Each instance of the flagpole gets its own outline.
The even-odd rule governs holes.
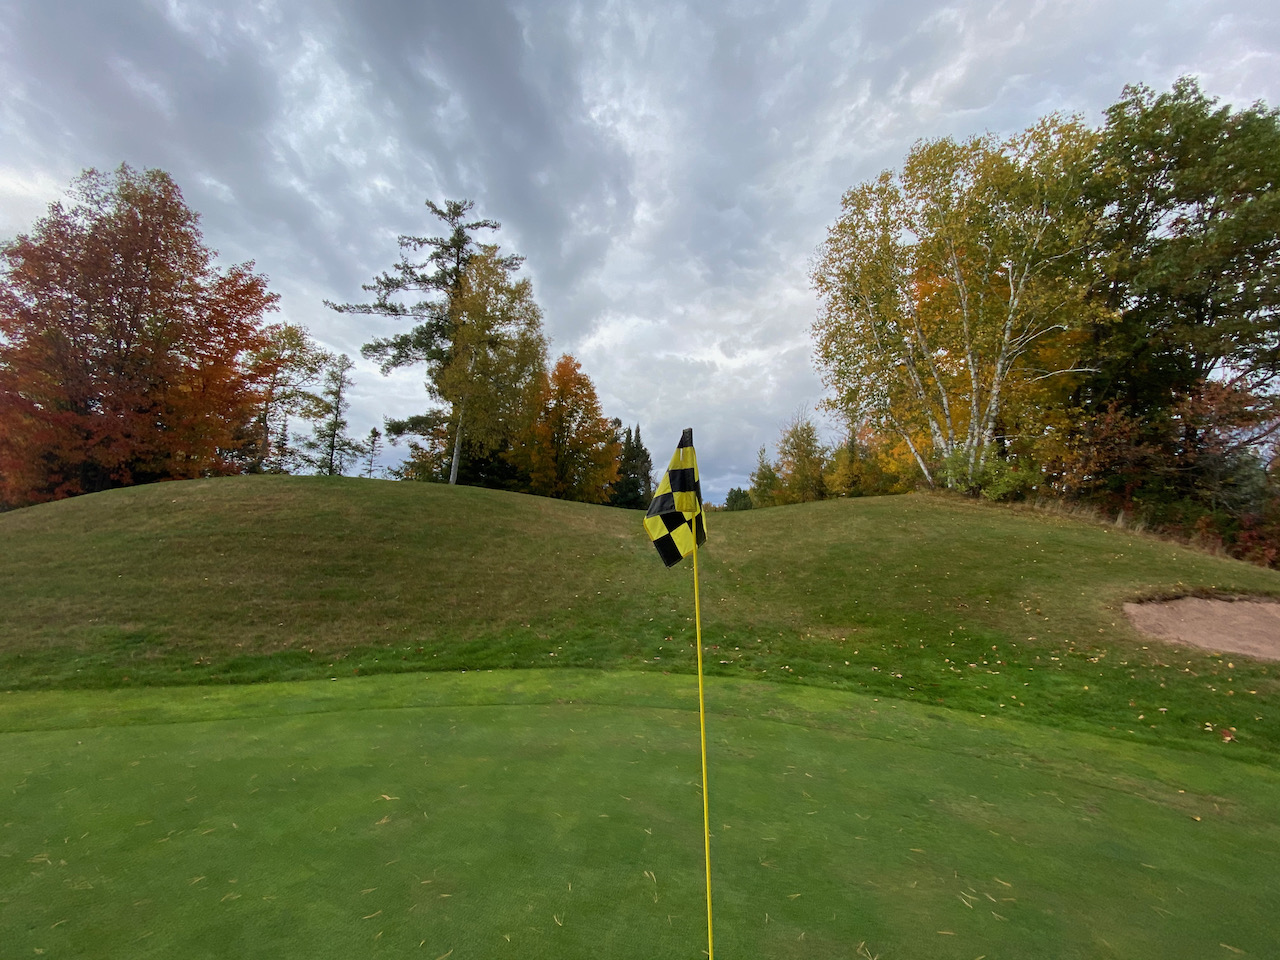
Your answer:
[[[707,926],[708,932],[708,960],[714,960],[712,920],[710,845],[708,789],[705,721],[700,613],[700,603],[698,583],[697,538],[697,517],[693,523],[693,562],[695,605],[695,618],[698,682],[701,751],[702,789],[704,826],[704,847],[706,872]]]

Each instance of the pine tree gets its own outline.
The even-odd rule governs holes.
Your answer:
[[[766,447],[762,446],[759,451],[757,469],[750,476],[751,485],[749,494],[754,507],[760,508],[778,505],[781,501],[781,480],[772,462],[768,460]]]
[[[323,387],[308,416],[315,424],[312,435],[301,443],[300,460],[320,475],[340,475],[364,453],[364,445],[346,436],[348,425],[346,414],[350,404],[349,392],[354,383],[349,373],[355,366],[347,355],[342,354],[332,360],[325,372]]]
[[[365,477],[372,478],[377,465],[377,458],[382,450],[382,433],[377,427],[373,427],[363,445],[366,458],[366,464]]]
[[[654,494],[654,468],[652,459],[641,438],[640,426],[637,422],[634,433],[634,443],[635,451],[634,472],[642,480],[643,496],[643,505],[647,507]]]
[[[489,271],[501,274],[504,281],[525,259],[517,255],[499,255],[497,246],[479,246],[472,235],[479,230],[498,230],[501,223],[490,219],[464,220],[474,204],[471,200],[447,200],[442,208],[428,199],[426,206],[451,229],[447,237],[399,236],[400,257],[390,272],[383,273],[361,289],[376,295],[373,302],[338,304],[326,300],[325,305],[339,312],[415,320],[410,332],[373,340],[362,347],[362,356],[379,361],[383,375],[402,367],[424,363],[427,368],[427,390],[433,399],[447,403],[450,409],[449,428],[454,443],[448,482],[458,483],[460,462],[470,427],[463,424],[469,396],[459,388],[459,370],[469,377],[472,365],[467,352],[475,349],[475,338],[467,335],[473,328],[474,309],[465,308],[468,270],[476,256],[485,255]],[[507,281],[505,286],[532,302],[527,280],[515,285]],[[491,287],[504,285],[491,276],[486,280]],[[431,251],[421,261],[415,258],[424,249]],[[406,304],[404,296],[422,298]]]
[[[645,509],[652,497],[652,461],[640,438],[640,428],[638,423],[634,431],[628,426],[618,433],[621,422],[614,419],[615,433],[620,445],[619,476],[609,501],[611,505],[627,509]]]

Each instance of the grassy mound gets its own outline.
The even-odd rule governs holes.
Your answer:
[[[398,671],[564,666],[688,672],[693,664],[689,570],[662,568],[642,532],[637,513],[476,489],[346,479],[247,477],[147,486],[84,497],[0,515],[5,614],[0,620],[0,684],[10,690],[302,679]],[[840,689],[1136,739],[1226,749],[1243,756],[1280,752],[1280,718],[1268,705],[1278,691],[1276,667],[1142,642],[1120,614],[1120,603],[1135,597],[1209,591],[1280,594],[1280,575],[1120,530],[941,498],[906,496],[713,515],[701,565],[708,672]],[[1234,727],[1237,741],[1224,747],[1214,731]]]
[[[0,953],[16,957],[353,957],[673,958],[695,956],[705,944],[696,690],[688,677],[560,669],[378,677],[251,687],[31,692],[0,695]],[[1130,960],[1271,955],[1277,937],[1280,776],[1274,767],[932,707],[808,687],[712,678],[708,687],[717,954],[735,958],[932,957],[1124,958]]]

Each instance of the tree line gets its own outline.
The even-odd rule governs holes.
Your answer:
[[[1054,496],[1127,512],[1159,527],[1218,543],[1257,561],[1274,564],[1280,556],[1280,312],[1280,115],[1260,103],[1235,111],[1204,94],[1192,79],[1181,79],[1167,93],[1129,86],[1095,129],[1072,117],[1048,116],[1015,136],[920,141],[902,165],[848,191],[811,271],[821,308],[812,328],[817,366],[831,392],[826,405],[849,427],[847,441],[822,455],[824,484],[800,483],[783,444],[780,464],[762,458],[748,498],[759,505],[791,496],[890,491],[920,483],[1001,499]],[[783,434],[793,447],[804,431]]]
[[[33,228],[0,248],[0,510],[138,483],[241,473],[345,473],[354,468],[372,477],[386,443],[407,442],[409,457],[390,473],[396,478],[474,484],[632,508],[643,508],[652,492],[652,464],[639,430],[603,417],[593,383],[570,355],[549,366],[541,315],[528,280],[514,276],[524,259],[475,240],[476,231],[499,229],[492,220],[468,220],[469,200],[427,205],[450,229],[445,237],[400,237],[400,260],[364,288],[375,295],[369,303],[329,304],[335,311],[410,320],[410,331],[367,343],[361,351],[387,371],[421,362],[433,408],[415,417],[388,420],[359,441],[347,433],[354,364],[349,356],[324,351],[299,324],[265,322],[279,302],[251,261],[219,270],[179,189],[166,172],[122,167],[109,174],[89,170],[74,182],[68,203],[55,202]]]
[[[390,440],[407,444],[410,456],[395,474],[402,478],[469,484],[632,508],[643,508],[652,492],[652,465],[639,431],[603,417],[595,387],[576,359],[566,354],[549,366],[541,311],[534,299],[530,280],[515,276],[524,259],[478,239],[479,232],[500,230],[497,220],[469,218],[473,202],[449,199],[442,206],[428,200],[426,205],[447,230],[440,236],[400,236],[398,261],[362,288],[373,297],[363,303],[325,303],[339,313],[386,318],[411,323],[409,330],[369,341],[361,350],[366,358],[377,361],[384,375],[402,367],[424,366],[427,391],[437,406],[419,415],[385,422]]]

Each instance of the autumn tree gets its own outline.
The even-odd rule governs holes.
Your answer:
[[[163,170],[136,171],[124,165],[109,175],[90,169],[73,183],[70,203],[55,202],[29,233],[20,235],[0,250],[0,503],[14,506],[141,482],[239,472],[258,455],[255,384],[249,358],[263,346],[262,319],[278,300],[250,262],[219,270],[177,185]]]
[[[753,507],[764,507],[815,501],[827,498],[826,473],[831,453],[819,439],[815,425],[806,417],[798,415],[781,430],[777,447],[778,455],[776,461],[769,460],[765,446],[759,450],[757,468],[750,476],[751,487],[748,495]]]
[[[401,367],[425,364],[429,396],[449,407],[449,432],[453,442],[448,482],[456,484],[468,436],[484,449],[492,432],[492,424],[484,423],[478,393],[464,383],[489,334],[472,328],[478,317],[492,316],[483,307],[484,290],[514,289],[508,278],[523,263],[523,257],[499,254],[497,246],[480,247],[473,235],[481,230],[498,230],[501,224],[491,219],[466,220],[474,202],[447,200],[442,208],[428,199],[426,207],[450,229],[447,236],[424,237],[403,235],[398,238],[400,258],[392,268],[361,288],[375,296],[370,302],[338,304],[325,300],[327,306],[341,313],[369,315],[414,322],[410,331],[372,340],[361,348],[364,357],[377,360],[384,375]],[[486,258],[485,276],[467,285],[468,267],[479,254]],[[527,287],[520,294],[529,302],[521,306],[525,314],[533,299]],[[470,294],[470,307],[462,302]]]
[[[618,476],[618,466],[621,450],[609,421],[602,416],[594,385],[572,356],[562,355],[544,381],[538,411],[523,440],[513,455],[528,471],[532,492],[543,496],[594,503],[606,503]]]
[[[829,232],[812,275],[822,305],[813,329],[818,367],[833,393],[830,404],[852,427],[866,423],[905,442],[928,483],[938,482],[940,464],[951,465],[945,476],[972,479],[994,448],[999,420],[1017,417],[1011,400],[1027,391],[1016,389],[1079,370],[1071,339],[1086,317],[1080,266],[1093,225],[1080,197],[1086,185],[1096,135],[1077,122],[1051,117],[1003,143],[989,137],[921,142],[912,149],[900,174],[889,171],[845,194],[840,218]]]
[[[453,442],[449,482],[457,482],[460,463],[466,452],[481,456],[504,451],[532,414],[540,376],[545,368],[546,344],[542,329],[541,311],[532,296],[532,285],[527,278],[513,281],[497,246],[483,245],[468,264],[454,304],[458,316],[450,361],[441,367],[437,379],[438,394],[450,405]]]
[[[798,416],[783,429],[777,446],[778,460],[775,468],[780,481],[782,502],[789,503],[810,502],[825,499],[827,495],[824,472],[829,456],[829,452],[818,436],[816,427],[810,419]]]
[[[901,440],[891,434],[880,434],[864,424],[850,430],[843,440],[831,450],[823,473],[827,497],[868,496],[908,492],[914,485],[919,474]]]

